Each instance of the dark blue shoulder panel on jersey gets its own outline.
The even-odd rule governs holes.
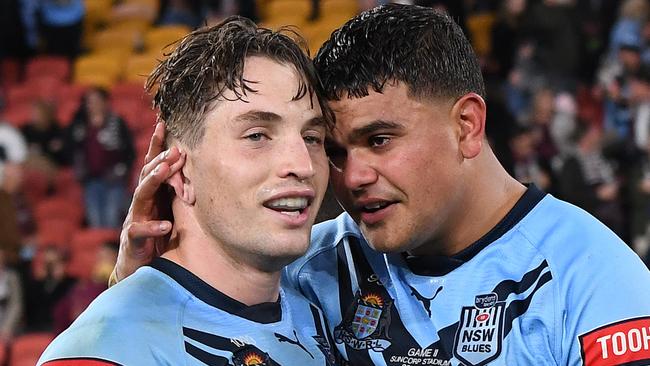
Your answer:
[[[199,299],[204,302],[210,305],[232,314],[255,322],[266,324],[277,322],[282,319],[282,311],[279,298],[276,302],[263,303],[251,306],[242,303],[224,294],[208,284],[192,273],[178,264],[164,258],[156,258],[148,266],[166,274]]]
[[[498,239],[511,229],[518,223],[544,198],[546,194],[531,184],[509,212],[505,215],[503,219],[481,238],[457,254],[452,256],[410,256],[405,254],[405,259],[408,266],[411,271],[416,274],[426,276],[442,276],[454,270],[464,263],[470,260],[491,243]]]

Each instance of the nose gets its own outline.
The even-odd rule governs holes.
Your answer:
[[[376,182],[378,178],[377,172],[372,166],[371,162],[364,156],[363,152],[353,149],[348,152],[343,170],[335,173],[336,169],[332,169],[332,174],[342,174],[344,183],[346,188],[354,193],[360,191],[365,187]]]
[[[284,149],[281,149],[280,154],[281,163],[280,176],[284,178],[293,176],[300,180],[308,179],[314,176],[315,172],[312,157],[308,148],[301,136],[300,138],[288,142]]]

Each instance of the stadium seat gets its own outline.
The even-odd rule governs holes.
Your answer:
[[[29,85],[22,83],[24,84],[18,84],[13,86],[7,91],[6,102],[8,106],[17,105],[31,102],[38,98],[36,91]]]
[[[125,99],[113,99],[111,102],[111,107],[115,113],[121,117],[126,121],[127,125],[131,131],[135,134],[141,128],[141,124],[140,120],[142,117],[140,112],[143,109],[141,101],[134,99],[129,100]]]
[[[102,53],[102,50],[106,50],[118,48],[124,49],[123,54],[129,54],[134,51],[142,36],[138,30],[115,28],[109,28],[96,33],[92,41],[91,46],[93,52]]]
[[[70,254],[70,260],[65,271],[71,276],[83,280],[91,279],[93,270],[97,257],[98,247],[90,247],[88,248],[77,248],[72,250]]]
[[[127,61],[123,77],[124,81],[129,82],[144,84],[148,76],[158,64],[157,54],[152,53],[150,54],[134,54],[129,57]]]
[[[34,219],[38,222],[56,217],[68,220],[73,223],[80,224],[83,218],[83,203],[80,201],[73,201],[63,197],[53,197],[42,201],[35,206],[34,211]]]
[[[111,96],[111,100],[116,100],[121,99],[141,101],[142,105],[149,106],[151,105],[151,98],[146,92],[144,88],[144,82],[125,81],[116,84],[111,88],[110,92]]]
[[[71,250],[72,252],[95,248],[99,248],[103,243],[110,241],[119,241],[120,232],[116,229],[93,228],[91,229],[82,229],[75,232],[72,237],[71,244]]]
[[[333,16],[342,17],[348,19],[356,15],[359,11],[358,3],[356,1],[342,0],[322,0],[321,5],[321,13],[325,16]]]
[[[36,223],[37,227],[37,242],[40,247],[52,245],[63,248],[67,248],[70,247],[73,233],[77,230],[79,226],[78,223],[71,222],[70,220],[54,217],[55,218],[42,219]]]
[[[27,168],[24,169],[23,184],[23,189],[22,191],[29,205],[33,207],[47,196],[50,184],[50,179],[46,173],[38,169]]]
[[[493,13],[481,13],[479,14],[473,14],[468,16],[466,22],[470,35],[471,42],[475,51],[478,56],[485,56],[489,54],[491,50],[491,30],[497,16]]]
[[[311,9],[311,5],[309,1],[299,0],[273,0],[268,3],[265,10],[266,21],[273,23],[277,19],[286,18],[290,13],[297,19],[304,21],[310,15]]]
[[[27,63],[25,71],[25,80],[40,78],[46,76],[58,78],[61,81],[67,81],[70,75],[70,63],[67,58],[60,56],[49,56],[41,55],[43,56],[38,56],[32,59]]]
[[[79,108],[80,104],[80,100],[70,99],[64,99],[63,101],[59,102],[56,113],[58,122],[61,127],[67,127],[71,123],[73,119],[75,114]]]
[[[7,122],[15,127],[19,128],[23,126],[28,123],[31,118],[31,102],[26,102],[22,103],[16,104],[11,104],[6,108],[2,112],[1,116],[3,121]]]
[[[111,0],[84,0],[85,12],[83,28],[83,43],[88,48],[97,30],[106,24],[110,15],[113,1]]]
[[[83,189],[81,185],[77,180],[72,168],[59,169],[59,170],[54,178],[54,187],[55,197],[66,199],[77,202],[81,202],[83,199]]]
[[[39,333],[30,333],[17,336],[12,343],[10,353],[10,359],[9,366],[20,365],[34,365],[37,363],[38,359],[50,342],[54,339],[55,335],[48,332],[43,332]]]
[[[56,102],[59,96],[59,91],[64,82],[59,77],[50,75],[40,75],[40,76],[31,78],[26,80],[23,85],[30,90],[34,98],[44,100]]]
[[[74,82],[82,85],[97,86],[109,89],[119,78],[122,68],[121,60],[115,58],[107,54],[92,54],[85,56],[79,57],[76,62],[74,68]]]
[[[157,53],[164,49],[166,52],[173,50],[172,44],[181,39],[191,31],[189,27],[177,25],[171,26],[164,26],[152,28],[145,33],[144,39],[145,51],[150,52]]]
[[[21,76],[21,63],[19,60],[7,57],[0,59],[0,87],[8,88],[19,83]]]

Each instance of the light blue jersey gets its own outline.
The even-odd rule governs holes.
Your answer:
[[[38,365],[124,365],[135,366],[158,365],[246,365],[307,365],[330,366],[335,362],[324,322],[318,309],[292,289],[281,290],[279,302],[247,306],[219,292],[185,269],[166,259],[158,258],[151,265],[139,269],[136,273],[100,295],[76,321],[50,344],[39,361]]]
[[[288,280],[323,310],[336,345],[351,365],[505,365],[512,366],[535,365],[650,365],[650,273],[635,253],[606,227],[584,211],[530,187],[504,219],[480,240],[453,257],[409,257],[399,253],[383,255],[371,249],[350,217],[346,213],[333,220],[316,226],[312,235],[312,246],[306,256],[290,266],[287,273]]]

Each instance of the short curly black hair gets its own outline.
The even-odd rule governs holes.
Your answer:
[[[416,97],[445,97],[458,98],[472,91],[485,98],[485,86],[475,53],[460,27],[448,16],[425,7],[407,5],[389,4],[366,11],[355,17],[333,33],[321,48],[315,58],[315,65],[328,100],[339,100],[345,95],[352,99],[367,96],[370,88],[381,93],[386,83],[401,82],[408,86],[410,95]]]
[[[304,40],[290,28],[283,28],[277,31],[259,27],[251,20],[238,16],[233,16],[214,26],[197,29],[180,40],[172,53],[156,67],[147,80],[146,87],[149,92],[154,94],[154,107],[159,107],[159,119],[164,121],[169,136],[177,139],[192,149],[200,142],[205,132],[204,117],[219,99],[225,100],[224,93],[229,90],[234,92],[236,99],[246,101],[246,93],[255,93],[254,82],[244,79],[243,72],[246,58],[253,56],[263,56],[279,63],[294,67],[300,77],[298,90],[293,100],[299,100],[308,93],[310,97],[316,95],[326,121],[332,126],[334,117],[323,97],[322,90],[312,62],[307,54]]]

